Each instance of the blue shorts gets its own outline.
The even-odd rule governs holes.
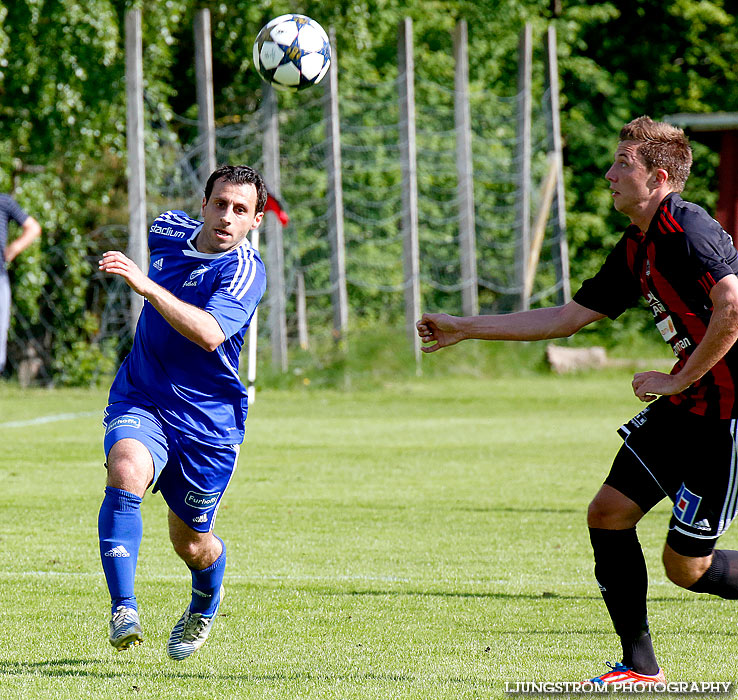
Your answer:
[[[113,445],[121,439],[132,438],[143,444],[151,454],[154,466],[153,492],[160,491],[170,509],[187,525],[197,532],[209,532],[213,528],[219,504],[236,468],[239,451],[239,445],[210,445],[175,430],[165,423],[153,407],[145,407],[124,402],[117,402],[107,406],[103,423],[105,430],[104,446],[106,459]]]

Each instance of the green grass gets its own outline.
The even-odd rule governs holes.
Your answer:
[[[421,699],[503,698],[505,680],[582,680],[604,669],[604,660],[617,660],[619,649],[594,580],[585,520],[586,505],[602,481],[620,441],[614,430],[642,407],[629,392],[630,374],[617,371],[576,376],[423,379],[352,392],[310,388],[260,392],[252,409],[239,467],[221,508],[216,530],[228,544],[227,596],[211,639],[195,657],[179,663],[166,659],[167,634],[188,600],[189,574],[167,544],[165,505],[159,495],[144,498],[144,536],[136,585],[147,643],[126,653],[115,653],[107,642],[108,600],[97,553],[96,520],[104,482],[100,420],[104,391],[0,389],[0,621],[0,698],[78,699],[137,698],[252,698]],[[736,603],[691,594],[668,584],[658,562],[670,511],[663,503],[639,527],[651,574],[650,617],[658,653],[670,680],[736,680]],[[23,422],[59,413],[79,416],[29,425]],[[738,528],[724,536],[724,546],[737,547]]]

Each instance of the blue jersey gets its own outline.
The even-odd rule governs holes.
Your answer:
[[[243,441],[247,404],[247,392],[239,377],[239,357],[246,330],[266,288],[266,278],[264,266],[256,250],[246,241],[226,253],[208,254],[197,251],[194,241],[203,224],[180,211],[169,211],[156,218],[149,231],[150,278],[180,299],[209,312],[218,322],[226,338],[214,352],[208,352],[176,331],[149,302],[145,301],[136,329],[132,350],[123,362],[111,386],[109,402],[126,401],[155,407],[165,422],[175,429],[210,444],[239,444]]]

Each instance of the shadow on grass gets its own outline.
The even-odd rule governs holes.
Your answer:
[[[312,586],[299,587],[300,590],[327,595],[339,596],[414,597],[432,597],[455,599],[501,600],[523,600],[538,601],[553,600],[576,601],[602,601],[601,595],[595,593],[582,595],[562,594],[546,591],[539,593],[474,592],[452,591],[431,591],[376,589],[353,590],[320,589],[316,591],[316,587]],[[708,596],[692,599],[675,596],[662,596],[648,596],[648,603],[687,603],[692,604],[704,602],[708,603],[718,600]],[[730,632],[733,637],[735,632]]]
[[[468,506],[452,507],[448,510],[452,510],[470,512],[493,513],[508,513],[531,514],[573,514],[578,515],[586,512],[586,504],[580,508],[565,508],[543,507],[538,508],[528,507],[498,506],[491,505],[489,506]]]
[[[398,597],[402,596],[413,597],[431,597],[461,599],[517,600],[579,600],[583,601],[596,600],[602,600],[598,594],[586,595],[577,595],[559,594],[550,592],[536,593],[521,593],[517,594],[496,592],[476,592],[442,591],[392,590],[384,590],[374,589],[372,590],[349,590],[345,591],[327,590],[321,592],[328,595],[363,596],[377,596]],[[306,590],[315,591],[314,587]]]
[[[132,683],[138,680],[154,681],[158,679],[177,680],[210,680],[214,679],[252,683],[292,682],[296,681],[333,683],[338,682],[348,682],[363,683],[372,681],[410,684],[420,680],[411,675],[402,673],[353,673],[333,674],[329,673],[317,674],[305,671],[291,673],[283,672],[264,673],[246,672],[242,674],[199,672],[146,672],[135,666],[129,669],[108,672],[89,669],[85,670],[86,666],[109,663],[106,659],[59,659],[39,662],[22,662],[0,661],[0,675],[17,676],[72,677],[120,679],[127,679]],[[456,676],[435,678],[439,684],[469,685],[473,687],[493,687],[495,681],[478,678],[464,678]]]
[[[58,659],[53,660],[33,662],[11,661],[0,661],[0,675],[21,677],[23,676],[101,678],[123,678],[129,674],[122,672],[106,672],[91,670],[89,667],[104,663],[103,659]]]
[[[492,504],[488,505],[479,505],[460,503],[437,503],[431,500],[420,505],[412,503],[390,503],[358,502],[340,503],[332,501],[320,501],[321,508],[331,508],[337,510],[366,510],[379,512],[398,511],[404,513],[422,512],[431,511],[436,515],[439,511],[450,512],[492,513],[545,514],[580,514],[586,512],[586,503],[579,507],[545,507],[513,506]],[[289,506],[285,508],[293,511],[300,507],[307,511],[312,511],[315,501],[307,505],[297,506]]]
[[[380,597],[426,597],[435,598],[491,600],[529,600],[533,601],[550,600],[585,601],[602,601],[601,596],[597,593],[581,595],[567,594],[562,594],[546,591],[539,593],[476,592],[462,591],[382,589],[377,588],[353,589],[319,588],[311,584],[311,586],[298,586],[297,589],[314,593],[333,596]],[[649,601],[684,601],[680,598],[649,598]]]

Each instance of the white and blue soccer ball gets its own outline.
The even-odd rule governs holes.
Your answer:
[[[263,27],[257,36],[253,49],[253,61],[259,75],[276,88],[284,90],[301,90],[317,83],[324,77],[329,68],[331,60],[331,49],[327,34],[316,21],[306,16],[297,14],[286,14],[273,19]]]

